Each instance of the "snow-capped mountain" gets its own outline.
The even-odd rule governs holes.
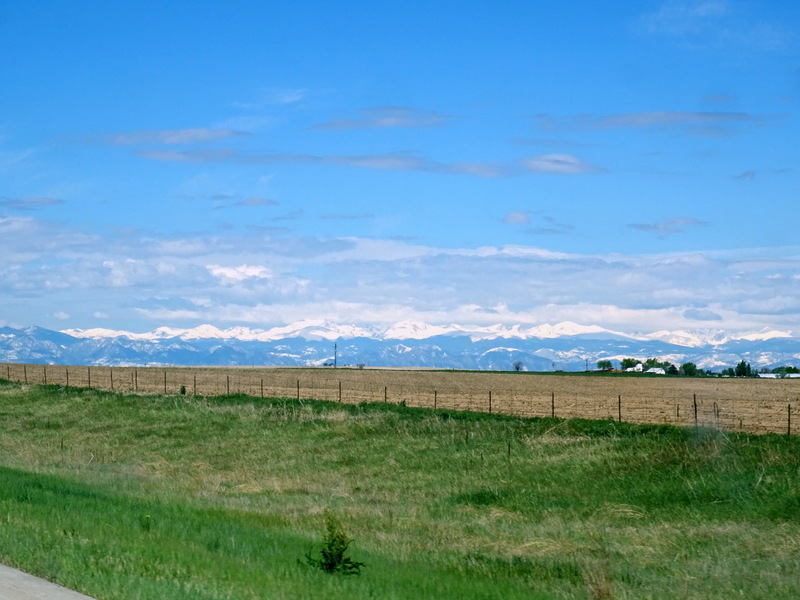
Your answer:
[[[421,322],[404,321],[381,328],[339,324],[323,320],[307,320],[265,330],[237,327],[222,329],[208,324],[186,329],[163,327],[143,333],[106,329],[70,329],[58,332],[36,327],[17,329],[0,327],[0,361],[57,364],[119,365],[263,365],[296,366],[322,365],[334,361],[334,341],[337,364],[378,366],[508,370],[520,361],[528,371],[581,370],[594,367],[598,360],[620,361],[627,356],[642,359],[652,357],[678,364],[692,362],[705,369],[718,369],[733,366],[744,358],[756,368],[800,364],[800,339],[787,332],[768,330],[735,335],[721,330],[665,331],[632,334],[568,322],[530,326],[505,326],[433,325]]]

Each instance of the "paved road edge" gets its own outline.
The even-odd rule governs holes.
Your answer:
[[[4,600],[95,600],[90,597],[11,567],[0,565],[0,597]]]

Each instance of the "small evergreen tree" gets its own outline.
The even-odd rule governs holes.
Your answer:
[[[354,561],[344,555],[352,541],[344,531],[339,520],[329,511],[325,511],[326,525],[326,534],[323,540],[323,547],[320,552],[321,559],[313,558],[310,553],[306,553],[306,559],[309,564],[329,573],[339,573],[347,575],[358,575],[365,563]]]

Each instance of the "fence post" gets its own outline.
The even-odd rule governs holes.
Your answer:
[[[265,397],[264,396],[264,381],[262,377],[260,380],[260,390],[261,398]]]
[[[164,373],[164,382],[163,387],[165,396],[167,393],[167,371],[165,368]]]
[[[138,393],[138,369],[134,369],[133,378],[134,376],[134,391]]]
[[[87,366],[87,375],[88,387],[91,388],[91,372],[90,367]]]
[[[697,393],[693,394],[693,405],[694,419],[694,423],[695,429],[698,425],[698,412],[697,405],[696,394]]]
[[[555,409],[554,396],[554,392],[551,392],[551,417],[555,418]]]
[[[618,395],[618,422],[622,422],[621,402],[621,395]]]
[[[113,367],[110,367],[110,386],[112,391],[114,391],[113,369]]]
[[[47,376],[46,365],[43,365],[43,372],[44,384],[47,385]]]
[[[197,394],[197,377],[196,373],[194,374],[193,375],[193,395],[196,396]]]
[[[69,387],[69,371],[68,366],[65,366],[65,378],[66,380],[65,387]]]
[[[296,383],[296,389],[297,399],[299,402],[300,398],[300,380],[298,379]]]
[[[437,406],[437,390],[434,390],[434,410],[436,410]]]
[[[489,402],[489,414],[493,413],[492,412],[492,392],[490,389],[488,398]]]
[[[791,404],[787,404],[787,436],[791,436]]]
[[[384,389],[384,402],[387,403],[388,401],[388,386],[385,386]]]
[[[341,403],[342,401],[342,384],[341,379],[338,383],[338,402]]]
[[[226,374],[226,395],[230,395],[230,376]]]

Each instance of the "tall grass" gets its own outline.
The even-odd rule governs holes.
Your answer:
[[[230,396],[211,398],[121,395],[85,389],[5,384],[0,391],[0,560],[101,598],[725,598],[800,598],[800,452],[798,437],[727,435],[714,430],[632,425],[610,421],[528,419],[377,404],[359,405]],[[304,556],[319,549],[329,514],[334,515],[352,542],[347,553],[366,566],[359,577],[332,576],[308,566]]]

